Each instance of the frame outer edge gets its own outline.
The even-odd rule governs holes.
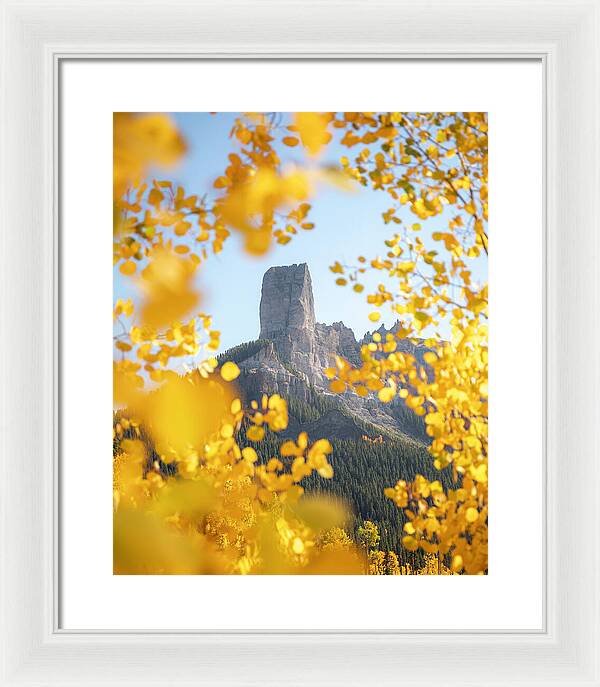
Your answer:
[[[0,262],[0,329],[4,335],[0,372],[2,429],[0,605],[0,685],[78,682],[82,684],[173,684],[174,676],[200,684],[324,684],[332,654],[336,672],[329,675],[328,684],[369,684],[379,666],[378,684],[395,684],[423,672],[419,685],[440,684],[423,660],[445,661],[445,683],[525,684],[544,679],[563,685],[599,685],[600,613],[598,607],[600,551],[599,543],[598,408],[595,392],[600,382],[598,358],[600,293],[597,277],[599,212],[600,14],[595,0],[540,2],[487,2],[489,21],[485,29],[496,37],[478,39],[478,51],[492,44],[500,56],[514,45],[541,44],[542,32],[528,16],[515,39],[489,28],[493,20],[510,15],[517,25],[522,12],[548,17],[548,62],[552,99],[548,106],[548,301],[548,449],[548,560],[549,634],[544,637],[408,636],[396,638],[361,635],[353,637],[218,636],[199,638],[159,635],[60,635],[53,625],[53,548],[50,539],[55,516],[49,446],[55,446],[54,313],[58,295],[47,287],[52,283],[56,247],[51,214],[56,206],[50,117],[55,109],[47,86],[55,54],[64,51],[79,53],[94,45],[105,53],[155,53],[177,50],[165,41],[158,45],[151,26],[153,20],[159,32],[168,13],[160,0],[146,2],[151,14],[135,42],[120,21],[107,19],[100,3],[61,1],[19,4],[0,0],[2,22],[1,71],[2,76],[0,214],[2,220]],[[306,55],[348,49],[339,30],[332,39],[320,30],[316,38],[299,32],[296,43],[276,45],[272,54],[295,53],[299,43]],[[203,0],[197,6],[214,13],[212,24],[222,22],[234,9],[249,12],[244,3],[224,3],[224,11]],[[270,48],[249,43],[246,39],[229,38],[227,50],[254,55]],[[180,23],[192,13],[191,3],[179,2],[171,10]],[[490,662],[515,659],[514,670],[489,671]],[[208,54],[227,44],[218,35],[202,45]],[[125,14],[139,8],[139,3],[128,0],[118,3]],[[449,55],[460,53],[461,38],[445,47]],[[463,34],[476,33],[476,22],[466,20]],[[193,37],[180,47],[182,53],[193,52]],[[564,410],[564,399],[582,408]],[[571,227],[576,229],[575,240],[564,239]],[[259,10],[274,8],[269,2],[258,2]],[[392,3],[369,3],[392,11]],[[472,3],[462,1],[451,6],[472,8]],[[83,9],[97,24],[85,23]],[[277,27],[274,19],[262,35]],[[380,50],[394,49],[383,40]],[[570,499],[580,493],[576,509]],[[411,46],[417,55],[418,35]],[[17,476],[13,465],[24,465]],[[309,4],[319,12],[319,1]]]

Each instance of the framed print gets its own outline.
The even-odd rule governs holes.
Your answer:
[[[293,3],[120,3],[113,16],[96,2],[4,5],[3,86],[3,345],[2,684],[78,683],[325,684],[465,683],[492,684],[598,684],[596,410],[597,219],[598,8],[592,1],[530,5],[440,3],[427,8],[372,2],[344,8],[315,1],[309,11]]]

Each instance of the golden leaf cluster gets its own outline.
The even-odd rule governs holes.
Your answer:
[[[338,284],[358,283],[368,268],[384,273],[393,288],[380,284],[376,292],[367,295],[367,302],[379,309],[386,307],[400,317],[400,325],[383,339],[378,332],[362,350],[362,365],[355,368],[339,357],[327,372],[332,392],[352,390],[362,396],[374,393],[386,404],[398,398],[424,420],[431,441],[429,449],[437,469],[451,468],[458,489],[445,492],[438,480],[430,483],[420,476],[410,485],[402,481],[385,492],[408,516],[403,544],[409,550],[451,557],[452,571],[474,574],[487,572],[488,372],[487,282],[477,284],[472,276],[472,263],[488,251],[487,222],[487,119],[484,113],[388,113],[384,116],[365,113],[345,113],[335,118],[334,125],[347,131],[341,143],[357,151],[352,161],[344,157],[344,168],[363,185],[387,193],[394,205],[383,215],[384,222],[400,228],[385,241],[386,252],[369,259],[359,256],[353,269],[334,262],[332,272],[345,275]],[[444,322],[452,333],[450,342],[431,335],[422,342],[428,347],[421,361],[403,350],[403,341],[435,330]],[[403,225],[396,212],[404,204],[421,220],[442,216],[448,217],[446,231],[433,230],[423,239],[423,224]],[[374,310],[369,319],[379,321],[380,310]]]

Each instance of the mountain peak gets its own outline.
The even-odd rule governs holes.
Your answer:
[[[267,270],[263,277],[260,306],[260,338],[270,338],[277,333],[294,329],[313,330],[315,325],[314,304],[310,272],[307,263],[300,263],[287,266],[275,266]]]
[[[305,430],[315,434],[324,433],[325,438],[349,438],[366,434],[394,437],[411,435],[418,442],[426,436],[424,422],[406,409],[400,397],[388,404],[381,403],[377,397],[364,397],[348,390],[339,396],[331,393],[325,370],[335,364],[338,356],[356,368],[361,365],[361,345],[372,341],[372,332],[361,341],[357,341],[353,332],[341,320],[330,325],[315,322],[311,276],[307,263],[270,267],[263,276],[260,306],[260,339],[242,344],[221,355],[220,360],[231,360],[237,363],[241,371],[239,382],[245,398],[259,398],[263,394],[279,394],[290,402],[290,436]],[[415,345],[407,338],[396,342],[400,351],[414,355],[424,367],[423,355],[428,349],[422,345]],[[320,423],[307,423],[311,417],[321,418]],[[382,335],[388,331],[382,326],[379,331]],[[400,325],[396,322],[392,330]]]

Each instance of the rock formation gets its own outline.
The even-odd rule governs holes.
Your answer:
[[[315,324],[314,302],[313,298],[311,277],[306,262],[298,265],[271,267],[263,276],[260,306],[260,338],[268,339],[278,335],[285,331],[291,332],[298,330],[313,332]]]
[[[363,434],[409,435],[418,439],[423,437],[423,427],[419,419],[406,409],[400,398],[390,404],[383,404],[373,397],[361,398],[349,391],[341,395],[331,394],[323,369],[334,365],[336,354],[356,365],[360,365],[360,347],[369,336],[358,342],[353,332],[340,321],[329,325],[316,323],[311,278],[307,263],[296,265],[271,267],[263,277],[260,307],[260,337],[257,341],[235,347],[220,356],[221,361],[234,360],[243,372],[238,380],[243,393],[249,398],[257,398],[263,393],[278,393],[290,402],[290,435],[305,429],[332,438],[355,438]],[[324,409],[322,415],[304,426],[293,414],[293,401],[298,401]],[[421,361],[426,347],[403,340],[401,348]],[[377,330],[385,336],[387,332],[383,327]]]

